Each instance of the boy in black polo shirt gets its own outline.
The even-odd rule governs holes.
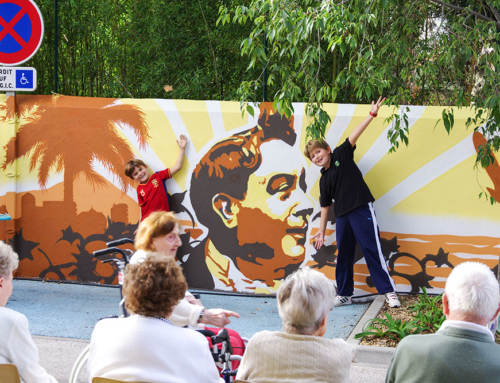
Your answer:
[[[314,236],[316,249],[323,246],[329,208],[335,199],[336,233],[338,252],[336,271],[337,291],[335,306],[350,304],[354,288],[353,273],[354,253],[356,241],[361,248],[373,281],[379,294],[385,294],[389,307],[399,307],[400,303],[395,291],[394,283],[390,275],[381,249],[379,231],[373,207],[374,198],[364,180],[362,175],[353,158],[356,141],[376,115],[385,98],[380,97],[376,103],[372,101],[369,116],[358,126],[354,130],[345,141],[332,152],[326,141],[312,140],[307,143],[304,153],[314,164],[321,167],[320,194],[321,215],[319,232]]]

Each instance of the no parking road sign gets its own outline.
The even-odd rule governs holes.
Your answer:
[[[0,64],[9,65],[18,65],[28,60],[36,53],[42,42],[44,29],[42,16],[40,11],[36,4],[29,0],[0,0]]]

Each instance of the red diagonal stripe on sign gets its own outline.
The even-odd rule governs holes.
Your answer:
[[[26,46],[27,42],[22,39],[19,35],[13,28],[20,20],[26,13],[26,9],[22,8],[14,17],[8,24],[0,15],[0,24],[4,29],[0,33],[0,41],[9,33],[16,41],[20,45],[24,48]]]

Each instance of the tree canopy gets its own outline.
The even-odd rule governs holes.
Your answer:
[[[234,100],[241,77],[245,75],[246,59],[239,52],[239,37],[248,34],[249,28],[233,25],[216,28],[217,13],[219,4],[232,5],[234,0],[216,0],[215,6],[212,0],[175,1],[155,0],[36,0],[44,18],[45,34],[40,51],[24,65],[38,68],[38,94],[58,93],[68,95],[102,97],[167,97],[172,98]],[[173,89],[165,94],[164,85],[168,85]]]
[[[388,0],[249,0],[233,6],[222,5],[219,10],[218,25],[234,24],[251,28],[240,44],[241,54],[248,59],[248,67],[254,74],[241,81],[237,93],[244,109],[252,112],[249,102],[259,100],[264,80],[269,96],[278,111],[288,116],[293,112],[292,102],[302,101],[307,103],[306,110],[310,122],[307,129],[308,137],[321,138],[330,119],[322,107],[325,102],[368,103],[379,95],[387,96],[386,103],[394,106],[393,123],[387,135],[394,151],[401,143],[408,144],[408,109],[398,105],[443,105],[442,122],[448,133],[454,124],[453,110],[448,106],[471,107],[474,115],[466,123],[484,135],[486,142],[478,151],[477,162],[486,167],[494,163],[494,153],[500,148],[500,100],[498,74],[500,55],[498,50],[500,30],[500,0],[402,0],[398,1]]]

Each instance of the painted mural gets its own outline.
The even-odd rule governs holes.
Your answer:
[[[0,238],[12,244],[21,257],[17,277],[116,284],[116,272],[110,264],[102,264],[92,257],[92,251],[103,247],[108,240],[133,236],[139,219],[134,183],[124,175],[124,165],[129,159],[140,158],[156,171],[173,165],[178,153],[176,137],[184,133],[189,139],[183,169],[166,182],[172,208],[181,220],[183,245],[177,255],[191,287],[249,293],[274,293],[284,277],[303,265],[316,268],[334,280],[336,262],[335,217],[330,216],[325,247],[315,251],[310,239],[319,228],[319,170],[302,155],[306,123],[303,104],[295,104],[295,115],[289,120],[275,113],[270,104],[262,104],[254,116],[242,115],[237,102],[148,99],[112,99],[59,96],[27,96],[6,97],[2,95],[0,101],[0,217],[11,217],[0,221]],[[500,251],[500,204],[491,205],[477,195],[482,192],[500,202],[500,170],[498,162],[486,170],[474,167],[475,153],[485,138],[464,128],[470,110],[455,110],[455,128],[449,136],[437,121],[440,117],[441,108],[414,106],[410,108],[410,146],[389,155],[387,136],[389,108],[384,106],[356,145],[355,158],[376,199],[375,208],[381,232],[383,251],[398,291],[415,292],[424,287],[433,292],[440,292],[452,267],[466,260],[481,261],[497,273]],[[332,121],[325,138],[332,147],[344,142],[350,131],[368,115],[369,105],[327,105]],[[357,251],[355,269],[355,294],[362,295],[376,292],[361,254]]]

